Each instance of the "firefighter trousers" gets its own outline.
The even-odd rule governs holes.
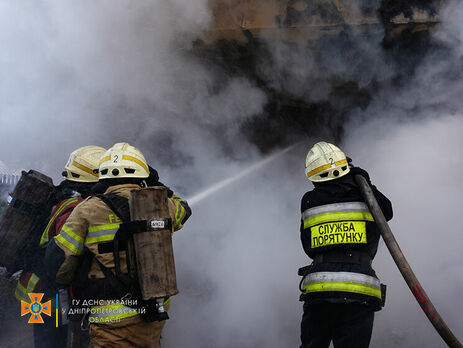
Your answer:
[[[304,312],[301,324],[301,338],[302,344],[299,348],[328,348],[332,340],[335,348],[368,348],[369,346],[373,327],[374,315],[374,310],[369,306],[358,303],[331,303],[309,304],[305,301],[304,306]]]
[[[135,347],[152,348],[160,348],[160,343],[161,333],[166,321],[149,323],[141,321],[141,322],[119,327],[112,327],[109,325],[105,325],[91,324],[89,330],[90,339],[92,348],[131,348]]]

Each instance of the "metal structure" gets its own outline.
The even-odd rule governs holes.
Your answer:
[[[15,186],[18,181],[21,175],[16,172],[17,171],[12,171],[8,169],[4,163],[0,160],[0,185]]]
[[[1,174],[0,177],[0,183],[1,185],[14,186],[19,180],[20,176],[11,174]]]
[[[20,178],[20,174],[17,173],[17,171],[13,171],[8,169],[4,163],[0,160],[0,201],[5,200],[9,190],[10,190],[16,185]]]

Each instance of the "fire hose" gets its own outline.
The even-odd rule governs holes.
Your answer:
[[[377,202],[370,186],[364,177],[360,175],[355,175],[355,179],[370,210],[378,227],[387,247],[402,275],[418,303],[438,333],[450,348],[463,348],[463,346],[449,328],[439,314],[419,282],[401,250]]]

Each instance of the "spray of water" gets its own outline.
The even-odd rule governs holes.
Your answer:
[[[270,162],[278,158],[291,150],[301,143],[297,143],[288,147],[283,150],[273,154],[254,164],[242,171],[213,185],[198,193],[188,199],[189,205],[193,206],[208,197],[220,190],[243,178],[264,166]]]

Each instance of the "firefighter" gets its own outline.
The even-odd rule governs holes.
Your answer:
[[[114,250],[115,246],[114,239],[122,223],[130,219],[128,200],[131,191],[147,185],[152,186],[162,185],[155,170],[148,166],[143,154],[136,148],[126,143],[116,143],[100,160],[98,190],[105,193],[87,199],[74,210],[59,234],[49,246],[47,253],[54,255],[55,264],[50,264],[50,268],[55,268],[57,282],[65,284],[74,279],[73,288],[77,298],[82,300],[91,306],[89,313],[83,319],[83,325],[89,324],[89,333],[92,347],[160,347],[160,337],[165,321],[158,321],[150,306],[140,305],[140,300],[126,276],[118,275],[115,265],[115,255],[117,255],[123,273],[127,273],[127,255],[124,251],[124,245],[118,244],[118,254]],[[172,220],[172,231],[179,230],[192,213],[186,202],[169,190],[168,197],[169,212]],[[125,299],[131,299],[126,304]]]
[[[328,348],[332,340],[335,348],[364,348],[369,347],[373,325],[374,313],[382,308],[385,298],[385,286],[381,284],[372,267],[372,263],[377,251],[380,233],[353,177],[358,174],[364,177],[371,184],[368,173],[361,168],[352,166],[351,162],[339,148],[327,142],[317,142],[307,154],[305,173],[315,187],[303,196],[301,203],[301,219],[300,236],[304,251],[313,261],[310,265],[299,269],[299,275],[303,277],[300,284],[301,299],[304,303],[304,309],[301,325],[301,348]],[[372,185],[374,194],[387,220],[392,218],[392,207],[390,201]]]
[[[33,258],[35,262],[26,262],[27,269],[21,273],[15,292],[15,297],[20,301],[30,302],[29,293],[45,293],[45,297],[52,298],[57,291],[54,286],[54,282],[47,280],[43,264],[43,254],[47,245],[52,238],[59,233],[62,227],[74,208],[86,197],[91,194],[92,187],[98,180],[98,166],[101,155],[105,153],[106,149],[96,146],[85,146],[72,152],[65,166],[63,173],[64,179],[56,188],[52,198],[56,203],[43,231],[38,248],[29,254],[29,258]],[[63,347],[66,345],[67,325],[56,328],[54,320],[44,317],[45,323],[41,325],[34,325],[34,347]]]

